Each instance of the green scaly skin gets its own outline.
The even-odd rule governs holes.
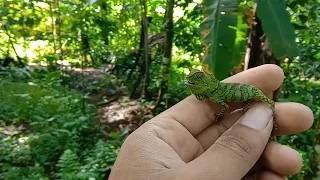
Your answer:
[[[259,101],[268,103],[271,107],[273,112],[273,117],[275,117],[275,102],[265,96],[263,92],[259,89],[253,86],[248,84],[234,83],[225,83],[221,82],[215,78],[213,74],[206,74],[205,72],[195,69],[194,69],[187,75],[186,80],[187,80],[186,85],[192,93],[197,99],[201,101],[209,99],[218,104],[224,107],[224,109],[216,115],[216,120],[219,120],[223,118],[226,111],[229,109],[228,102],[247,102],[246,106],[242,109],[245,111],[250,108],[251,104],[255,101]],[[275,121],[274,122],[274,128],[272,133],[272,137],[274,135],[277,128]]]

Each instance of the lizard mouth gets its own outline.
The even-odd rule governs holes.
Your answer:
[[[192,86],[197,85],[195,83],[188,81],[186,81],[185,84],[186,85]]]

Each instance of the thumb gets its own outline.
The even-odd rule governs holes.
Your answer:
[[[263,152],[268,141],[273,127],[273,119],[271,107],[264,103],[258,103],[251,107],[239,120],[236,124],[229,129],[208,149],[203,154],[187,165],[188,170],[187,172],[193,171],[192,174],[198,178],[203,177],[217,179],[242,179],[251,168],[252,168]]]

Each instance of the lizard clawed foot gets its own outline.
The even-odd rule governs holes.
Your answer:
[[[219,121],[219,120],[223,119],[224,115],[219,113],[219,114],[214,115],[216,116],[215,121]]]
[[[275,136],[278,128],[275,120],[273,120],[273,129],[271,135],[274,136]]]
[[[245,103],[245,106],[242,108],[244,112],[245,112],[252,107],[253,103],[253,101],[249,101],[246,105]]]
[[[269,140],[272,140],[276,141],[277,140],[276,135],[278,128],[276,121],[273,115],[273,127]]]

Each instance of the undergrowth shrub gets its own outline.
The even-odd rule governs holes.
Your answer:
[[[65,179],[103,179],[104,175],[112,166],[122,143],[123,139],[106,140],[103,135],[103,127],[97,124],[98,114],[96,107],[85,100],[83,94],[75,90],[65,88],[61,83],[61,71],[48,72],[44,71],[38,72],[23,71],[8,69],[0,73],[0,139],[0,179]]]

